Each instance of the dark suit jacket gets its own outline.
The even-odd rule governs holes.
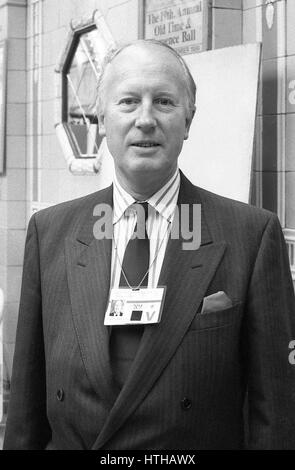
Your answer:
[[[99,203],[112,204],[112,187],[73,201],[67,202],[36,213],[29,223],[25,255],[23,282],[13,370],[10,404],[4,445],[5,449],[202,449],[240,449],[246,446],[257,449],[276,449],[295,448],[295,366],[288,363],[289,342],[295,338],[295,309],[293,289],[284,239],[277,217],[272,213],[221,197],[194,186],[182,175],[179,203],[202,204],[202,240],[200,248],[194,251],[181,250],[182,240],[169,240],[159,283],[168,286],[160,324],[146,326],[139,349],[128,378],[120,394],[113,381],[110,366],[107,329],[103,324],[108,297],[110,278],[111,240],[96,240],[93,235],[93,207]],[[197,313],[203,297],[223,290],[232,300],[233,306],[220,311],[203,314]],[[245,438],[243,409],[246,400],[247,404],[245,415],[248,428],[246,445]]]

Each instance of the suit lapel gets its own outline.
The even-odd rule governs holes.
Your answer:
[[[103,324],[109,291],[111,254],[112,240],[105,238],[101,240],[94,239],[93,228],[97,219],[93,216],[93,209],[96,204],[102,203],[112,205],[112,191],[109,187],[87,212],[82,223],[82,227],[75,240],[66,239],[66,255],[68,282],[74,323],[85,368],[89,379],[93,387],[110,409],[115,400],[118,392],[112,382],[109,353],[108,329]]]
[[[136,357],[133,363],[127,380],[113,407],[105,424],[92,449],[101,448],[105,443],[121,426],[144,398],[164,369],[180,344],[195,315],[225,251],[226,242],[213,243],[205,218],[202,212],[202,240],[200,248],[196,251],[182,250],[182,239],[170,239],[168,243],[164,261],[158,285],[166,285],[167,289],[162,318],[159,324],[146,326]],[[178,204],[192,204],[197,202],[195,189],[183,176]]]

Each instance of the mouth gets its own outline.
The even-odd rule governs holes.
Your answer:
[[[148,148],[159,147],[160,145],[159,143],[152,141],[139,141],[131,144],[131,146],[141,148]]]

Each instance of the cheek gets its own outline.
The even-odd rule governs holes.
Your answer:
[[[184,139],[186,130],[185,121],[177,122],[176,122],[172,120],[171,121],[167,126],[167,130],[171,144],[181,146]]]
[[[112,138],[122,138],[127,134],[129,126],[127,120],[121,117],[118,117],[118,115],[114,113],[110,113],[106,116],[105,120],[106,134],[112,136]]]
[[[170,133],[177,131],[177,135],[181,135],[185,132],[186,124],[186,118],[183,112],[182,111],[176,116],[172,116],[167,118],[166,125],[168,129],[170,129]]]

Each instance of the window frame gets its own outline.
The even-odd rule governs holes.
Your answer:
[[[115,42],[100,10],[95,10],[90,17],[80,19],[76,21],[72,20],[66,43],[59,60],[55,68],[56,86],[55,94],[56,110],[55,127],[57,136],[70,171],[74,174],[96,174],[100,171],[103,155],[108,152],[105,138],[101,141],[97,154],[82,154],[76,143],[74,134],[68,123],[68,86],[67,75],[72,63],[80,41],[80,37],[84,34],[97,29],[99,35],[106,45],[107,49],[116,46]]]

